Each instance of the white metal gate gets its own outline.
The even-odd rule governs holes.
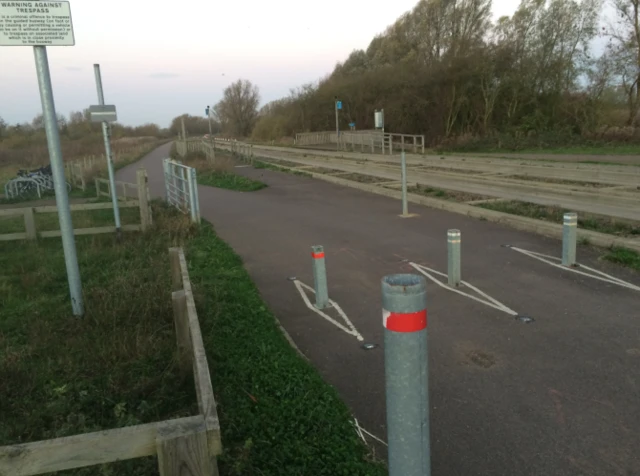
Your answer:
[[[199,199],[197,185],[197,174],[195,168],[186,166],[168,158],[163,160],[164,177],[166,190],[167,202],[171,205],[176,207],[184,213],[189,213],[193,223],[200,223],[200,214]]]

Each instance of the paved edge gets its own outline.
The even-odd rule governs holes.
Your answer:
[[[530,232],[553,238],[562,238],[563,226],[534,219],[481,208],[470,205],[451,202],[409,193],[407,198],[410,202],[429,207],[443,210],[506,225],[522,231]],[[640,252],[640,242],[636,240],[609,235],[589,230],[578,229],[578,239],[586,239],[593,245],[606,248],[613,247],[623,247]],[[336,184],[401,200],[401,191],[395,191],[374,185],[361,183],[323,174],[311,172],[304,170],[304,172],[314,178],[324,180]],[[299,169],[292,167],[287,167],[277,164],[273,164],[284,169],[295,171]],[[272,160],[270,157],[262,160]],[[259,161],[261,158],[256,156]]]

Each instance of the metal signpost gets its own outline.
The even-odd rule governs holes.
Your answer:
[[[381,129],[382,133],[382,138],[381,143],[382,153],[384,156],[385,152],[384,127],[384,108],[381,111],[375,110],[374,115],[374,125],[375,129]]]
[[[209,136],[212,141],[212,133],[211,114],[211,110],[210,106],[207,106],[206,111],[206,116],[208,117],[209,127]]]
[[[338,100],[337,95],[335,98],[335,106],[336,128],[336,138],[337,150],[339,150],[339,145],[340,141],[339,134],[339,112],[342,108],[342,101]]]
[[[210,142],[212,149],[213,156],[213,160],[215,160],[215,143],[212,132],[212,125],[211,116],[213,112],[213,108],[209,106],[207,106],[206,110],[206,114],[208,118],[209,126],[209,134]]]
[[[64,254],[73,314],[81,317],[84,313],[82,290],[73,227],[65,178],[62,154],[47,54],[46,46],[75,46],[75,43],[69,1],[43,2],[28,1],[12,2],[0,2],[0,46],[33,46],[45,128],[52,172]]]
[[[102,122],[102,125],[107,165],[115,223],[117,237],[121,238],[121,226],[119,209],[113,162],[113,156],[110,141],[110,129],[109,122],[115,122],[117,118],[115,106],[105,106],[104,96],[101,77],[100,64],[94,64],[94,70],[99,104],[103,108],[90,107],[92,121],[97,122]]]

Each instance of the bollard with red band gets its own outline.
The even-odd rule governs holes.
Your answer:
[[[430,466],[430,451],[427,340],[427,313],[426,282],[424,277],[412,274],[400,274],[383,277],[382,285],[385,367],[387,429],[389,476],[429,476],[431,471]]]
[[[316,308],[321,309],[327,308],[329,303],[325,260],[325,255],[323,246],[312,246],[312,261],[315,293],[316,299]]]

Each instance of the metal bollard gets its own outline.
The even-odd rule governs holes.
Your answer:
[[[565,266],[575,266],[576,262],[576,252],[577,226],[578,218],[577,213],[564,213],[563,234],[563,240],[562,263]]]
[[[401,170],[402,192],[402,216],[409,216],[408,209],[407,186],[407,176],[406,159],[406,155],[404,151],[401,154]]]
[[[430,476],[430,442],[427,343],[427,303],[425,278],[412,274],[386,275],[382,280],[382,289],[384,340],[387,432],[389,476]]]
[[[312,246],[312,258],[313,270],[314,284],[316,299],[316,308],[321,309],[328,307],[328,292],[324,251],[323,246]]]
[[[448,231],[448,285],[454,287],[458,287],[461,282],[461,231],[454,229]]]

